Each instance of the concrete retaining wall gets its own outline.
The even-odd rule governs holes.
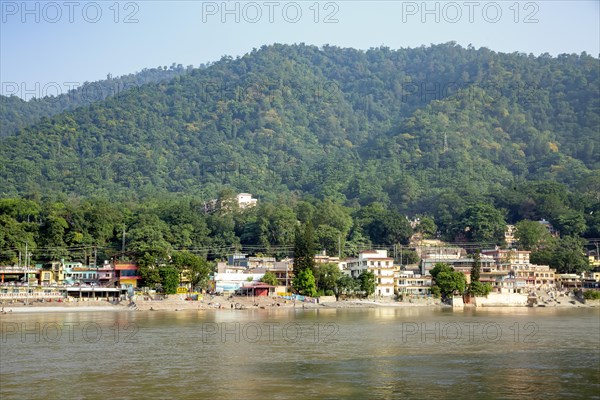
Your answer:
[[[453,297],[452,303],[452,307],[455,308],[463,308],[464,306],[463,298],[461,297]]]
[[[321,303],[325,303],[336,302],[336,297],[334,296],[320,296],[319,298],[319,302]]]
[[[527,306],[527,301],[528,297],[526,294],[514,293],[491,293],[486,297],[475,297],[474,302],[475,306],[480,307],[508,306]]]

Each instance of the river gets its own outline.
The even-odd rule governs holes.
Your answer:
[[[498,308],[464,310],[389,307],[364,309],[270,310],[222,310],[163,312],[72,312],[33,314],[9,314],[0,316],[0,399],[116,399],[120,398],[159,399],[199,398],[234,399],[286,399],[349,398],[353,399],[440,398],[533,399],[600,398],[600,309]]]

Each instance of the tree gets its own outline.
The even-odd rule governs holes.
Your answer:
[[[475,282],[471,282],[468,287],[467,291],[470,295],[475,296],[486,296],[491,292],[492,288],[490,283],[483,283],[479,281]]]
[[[477,250],[474,255],[474,261],[473,265],[471,269],[470,280],[467,291],[470,295],[475,296],[487,296],[491,291],[491,285],[488,283],[484,283],[480,282],[481,263],[480,260],[480,252],[481,251]]]
[[[10,264],[17,264],[19,259],[19,253],[24,257],[27,243],[27,252],[35,251],[36,245],[35,238],[38,228],[36,223],[19,222],[7,215],[0,215],[0,249],[7,249],[0,252],[0,262]]]
[[[325,250],[329,255],[338,254],[339,250],[344,247],[345,238],[343,238],[341,232],[335,228],[331,226],[327,225],[320,225],[315,231],[315,235],[318,243],[320,247],[318,248]]]
[[[524,220],[515,223],[515,237],[518,241],[518,245],[519,249],[523,250],[536,251],[543,247],[550,245],[553,239],[545,226],[536,221]]]
[[[327,198],[317,206],[313,219],[313,223],[315,227],[319,227],[321,225],[327,225],[334,228],[344,236],[346,236],[349,231],[353,221],[347,209],[347,208],[335,203],[329,198]]]
[[[155,255],[149,252],[146,252],[137,258],[137,262],[141,278],[142,278],[142,285],[150,287],[154,287],[161,282],[161,277],[159,273],[159,268],[160,262]]]
[[[315,269],[314,254],[315,256],[315,242],[313,228],[311,223],[307,223],[304,227],[303,232],[298,226],[295,235],[294,256],[293,269],[296,276],[303,270],[310,269],[312,274]]]
[[[387,215],[384,224],[384,230],[385,234],[384,239],[384,244],[408,244],[413,231],[408,220],[400,214],[394,211],[390,211]]]
[[[437,227],[435,223],[433,218],[427,217],[423,217],[420,221],[416,228],[417,232],[422,233],[424,238],[428,239],[436,237],[437,233]]]
[[[66,210],[66,206],[62,203],[57,202],[49,205],[45,219],[45,223],[41,226],[40,230],[43,240],[44,246],[48,248],[48,254],[52,260],[58,260],[67,257],[68,255],[66,248],[65,238],[69,225],[65,218]]]
[[[365,235],[364,235],[360,226],[354,226],[350,234],[347,242],[345,243],[344,254],[350,256],[354,257],[358,257],[360,250],[371,248],[371,243]]]
[[[128,240],[127,249],[133,251],[140,253],[150,252],[158,256],[160,254],[165,260],[172,251],[172,246],[167,239],[168,239],[170,232],[169,226],[155,214],[142,214],[138,216],[136,221],[128,231],[127,236]]]
[[[338,300],[340,295],[344,295],[351,294],[359,288],[359,284],[356,279],[352,278],[351,276],[346,274],[342,274],[338,279],[336,283],[336,288],[335,292],[336,298]]]
[[[466,278],[464,274],[455,270],[447,264],[443,263],[438,263],[429,271],[437,287],[435,291],[439,290],[442,298],[446,299],[452,297],[455,293],[462,294],[464,293],[467,287]]]
[[[554,227],[560,232],[561,236],[578,236],[582,234],[586,229],[586,222],[584,217],[581,212],[573,211],[568,211],[560,214],[559,216],[552,220]]]
[[[179,286],[180,280],[180,275],[178,270],[174,266],[170,265],[163,265],[158,268],[159,275],[161,280],[162,287],[165,294],[176,294]]]
[[[321,264],[317,266],[315,276],[315,280],[317,284],[317,289],[321,291],[326,295],[335,294],[338,280],[341,275],[341,272],[339,268],[336,264],[328,263],[326,264]]]
[[[293,282],[293,286],[297,293],[303,295],[312,297],[316,295],[316,288],[315,279],[312,272],[311,268],[304,268],[294,277]]]
[[[399,258],[400,256],[400,261],[401,265],[417,264],[419,261],[419,257],[416,251],[411,249],[402,249],[401,254],[398,254]]]
[[[399,243],[403,244],[407,244],[413,232],[409,222],[404,216],[394,211],[386,209],[384,205],[380,203],[372,203],[359,211],[356,216],[359,224],[364,227],[364,231],[368,234],[372,242],[379,244],[386,244],[390,245]]]
[[[368,270],[365,270],[360,274],[358,278],[360,289],[365,295],[365,297],[369,297],[371,295],[375,292],[375,276],[373,272]]]
[[[488,243],[502,243],[503,241],[506,224],[503,213],[495,208],[491,205],[486,203],[475,203],[467,208],[460,218],[456,226],[456,233],[463,233],[471,242]]]
[[[205,287],[212,269],[209,263],[206,259],[188,251],[177,251],[173,253],[171,260],[173,266],[178,270],[181,275],[185,275],[189,279],[192,290]]]
[[[553,240],[550,245],[539,249],[531,253],[530,260],[533,264],[547,265],[556,269],[558,273],[580,273],[589,270],[589,262],[584,253],[585,239],[578,237],[570,236],[566,236],[557,240]]]
[[[477,249],[473,256],[473,260],[474,260],[470,275],[471,282],[479,282],[480,280],[481,265],[480,256],[480,251],[478,250]]]
[[[554,256],[550,265],[556,268],[558,273],[572,273],[579,274],[589,270],[589,260],[585,257],[583,249],[586,242],[585,240],[579,237],[571,236],[566,236],[561,239],[557,247],[554,251]]]
[[[436,263],[433,268],[429,271],[431,276],[435,280],[437,276],[440,272],[444,272],[453,271],[455,270],[449,265],[445,263]]]
[[[272,286],[278,286],[278,280],[275,274],[270,271],[267,271],[260,280],[262,282]]]

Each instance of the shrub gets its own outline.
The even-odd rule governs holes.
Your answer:
[[[588,290],[583,293],[583,295],[584,299],[589,300],[600,300],[600,291],[598,290]]]

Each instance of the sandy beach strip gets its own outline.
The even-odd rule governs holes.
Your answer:
[[[432,299],[411,301],[376,301],[364,299],[355,299],[318,303],[292,301],[279,298],[269,298],[265,297],[257,298],[215,296],[211,298],[207,297],[199,301],[188,301],[177,298],[169,298],[162,300],[140,300],[130,303],[113,304],[106,302],[77,302],[55,303],[38,303],[34,305],[14,304],[4,304],[4,315],[15,313],[85,312],[128,311],[173,311],[196,310],[240,310],[263,309],[267,310],[282,309],[331,309],[406,308],[418,307],[429,308],[443,308],[451,306]],[[600,307],[599,301],[589,301],[585,303],[564,301],[560,303],[545,304],[541,307]],[[505,307],[512,308],[516,306],[498,306],[493,307]]]
[[[120,306],[84,306],[80,307],[58,306],[43,307],[33,306],[27,306],[23,307],[5,307],[5,314],[16,313],[40,313],[63,312],[85,312],[108,311],[133,311],[133,309],[128,307]]]

